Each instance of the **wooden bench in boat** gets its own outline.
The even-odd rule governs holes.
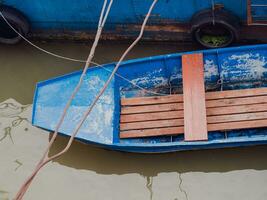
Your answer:
[[[194,54],[183,57],[183,85],[184,95],[173,95],[135,98],[121,98],[121,105],[120,130],[120,138],[133,138],[157,136],[185,134],[185,141],[207,140],[208,131],[228,130],[263,127],[267,126],[267,88],[233,90],[204,93],[203,63],[198,63],[202,58],[202,54]],[[184,69],[184,66],[188,67],[190,69]],[[192,74],[194,78],[189,79]],[[201,66],[196,70],[197,66]],[[202,73],[198,70],[203,70]]]
[[[170,96],[133,98],[126,99],[121,99],[121,105],[120,138],[126,138],[143,137],[169,135],[176,135],[184,133],[184,123],[183,100],[183,95],[168,95]],[[227,130],[263,127],[267,126],[267,88],[261,88],[259,89],[254,89],[234,90],[218,92],[212,92],[206,93],[207,121],[207,131]]]

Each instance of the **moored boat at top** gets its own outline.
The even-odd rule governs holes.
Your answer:
[[[206,0],[159,0],[153,12],[153,14],[147,27],[144,39],[149,40],[187,41],[191,40],[191,36],[201,44],[207,47],[221,47],[226,46],[239,39],[244,40],[266,40],[266,6],[267,0]],[[85,40],[94,38],[103,1],[95,0],[78,0],[74,1],[50,0],[45,1],[35,0],[24,0],[22,4],[20,0],[5,0],[0,2],[0,10],[15,28],[22,34],[44,39],[66,39]],[[149,7],[153,0],[114,0],[108,20],[103,33],[103,38],[108,39],[129,39],[133,38]],[[13,31],[8,28],[0,16],[0,42],[7,43],[14,43],[18,41]],[[28,26],[32,27],[29,33]],[[14,41],[10,42],[12,37]]]
[[[154,153],[198,149],[230,147],[263,144],[267,143],[266,113],[267,93],[266,87],[267,73],[267,45],[258,45],[183,53],[171,54],[125,61],[121,65],[116,75],[81,128],[76,138],[81,141],[108,149],[144,153]],[[180,119],[176,113],[181,111],[181,98],[183,85],[182,74],[182,56],[191,55],[197,53],[203,54],[205,86],[206,96],[217,96],[215,100],[210,97],[206,97],[208,128],[208,138],[204,141],[185,141],[183,131],[183,124],[176,125]],[[81,71],[73,73],[38,83],[34,99],[32,123],[36,126],[53,131],[74,88],[78,81]],[[115,63],[103,65],[106,69],[97,67],[88,70],[81,88],[73,101],[63,124],[59,131],[63,135],[70,136],[82,116],[110,75]],[[126,102],[130,99],[138,99],[142,101],[159,100],[163,102],[143,103],[138,111],[136,107],[128,109]],[[163,122],[157,113],[163,111],[167,117]],[[130,120],[129,116],[136,119],[144,114],[145,120]],[[165,128],[171,128],[164,134],[160,130]],[[162,99],[170,99],[170,97],[175,99],[164,103]],[[154,105],[163,110],[152,110]],[[144,135],[149,130],[151,135]],[[135,131],[139,134],[129,135]],[[129,106],[140,106],[133,103]],[[240,110],[235,113],[231,110]],[[158,124],[157,120],[161,120]]]

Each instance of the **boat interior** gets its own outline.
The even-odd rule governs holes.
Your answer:
[[[239,143],[257,140],[259,142],[267,140],[267,63],[265,59],[267,54],[266,45],[252,46],[195,52],[171,54],[126,61],[122,63],[112,81],[78,133],[77,139],[87,143],[92,143],[106,145],[131,146],[140,145],[144,146],[167,145],[202,145]],[[66,103],[79,79],[81,72],[76,72],[61,77],[38,83],[34,100],[32,121],[34,125],[49,130],[54,130],[55,126]],[[65,135],[70,135],[86,110],[105,83],[114,68],[115,64],[102,65],[106,69],[96,68],[88,70],[82,86],[75,98],[59,131]]]
[[[182,80],[179,85],[172,85],[170,80],[167,87],[159,87],[153,90],[145,91],[137,89],[137,91],[120,89],[123,96],[120,101],[120,125],[119,138],[120,142],[133,143],[133,142],[140,143],[175,142],[179,141],[190,142],[201,141],[222,140],[240,137],[250,137],[262,135],[266,135],[267,117],[267,88],[258,85],[264,84],[256,81],[250,82],[240,82],[224,84],[218,81],[217,85],[205,84],[203,53],[198,53],[194,54],[186,54],[181,56],[181,60]],[[207,69],[212,71],[214,76],[218,75],[211,69]],[[211,81],[215,77],[209,77]]]

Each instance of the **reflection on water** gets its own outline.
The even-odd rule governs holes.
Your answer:
[[[19,169],[18,168],[22,166],[24,164],[17,159],[14,161],[17,165],[17,168],[16,166],[15,171]]]
[[[147,178],[147,182],[146,186],[150,193],[150,200],[154,199],[153,198],[153,192],[152,187],[153,181],[153,177],[147,177],[146,180]]]
[[[25,104],[31,103],[34,92],[35,83],[49,78],[79,70],[83,68],[83,64],[64,60],[52,57],[41,52],[24,43],[21,43],[15,46],[1,45],[0,43],[0,82],[1,80],[0,89],[1,93],[0,98],[0,102],[1,102],[11,97],[15,99],[19,102]],[[131,52],[128,57],[128,59],[176,52],[181,51],[193,50],[196,47],[188,45],[180,45],[176,44],[172,45],[168,44],[138,44]],[[51,44],[43,43],[38,45],[46,49],[62,55],[78,59],[86,59],[88,55],[90,44],[73,44],[55,43]],[[120,58],[121,54],[125,51],[129,44],[125,43],[118,43],[114,44],[107,42],[99,45],[96,51],[94,61],[98,63],[107,63],[116,61]]]
[[[266,199],[267,193],[267,146],[213,150],[193,151],[153,155],[145,155],[110,151],[86,145],[79,142],[75,142],[68,153],[46,166],[37,177],[24,199],[28,200],[73,199],[86,200],[90,199],[141,200],[203,200],[223,200],[227,199],[246,200],[261,200]],[[38,52],[23,44],[17,46],[0,46],[0,64],[1,68],[0,83],[0,136],[0,200],[6,200],[12,198],[25,178],[30,174],[48,144],[49,134],[45,131],[32,126],[30,122],[31,114],[31,102],[35,82],[54,76],[80,69],[82,65],[54,59]],[[40,44],[45,47],[72,57],[81,58],[86,57],[89,47],[79,44]],[[96,60],[101,63],[115,61],[128,44],[102,44],[98,51]],[[129,56],[132,58],[178,51],[184,47],[165,45],[141,45]],[[49,154],[54,154],[62,149],[68,140],[64,137],[58,137]],[[186,46],[188,50],[194,47]],[[24,106],[19,103],[30,105]]]

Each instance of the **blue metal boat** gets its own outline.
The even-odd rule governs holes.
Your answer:
[[[144,38],[148,40],[191,40],[190,32],[194,38],[203,45],[208,47],[213,45],[217,47],[229,45],[232,42],[239,39],[257,39],[266,40],[266,10],[267,0],[168,0],[159,0],[149,21]],[[22,34],[27,34],[28,29],[24,30],[27,23],[32,27],[29,36],[40,37],[50,39],[65,39],[67,38],[79,40],[90,39],[94,37],[103,1],[95,0],[78,0],[74,1],[68,0],[63,1],[61,0],[24,0],[23,3],[19,0],[2,0],[0,3],[0,11],[1,5],[16,9],[16,11],[3,8],[7,17],[17,29],[22,29]],[[152,0],[114,0],[103,35],[104,39],[126,39],[133,38],[139,29],[139,26],[143,19]],[[202,39],[202,35],[223,36],[227,36],[226,43],[218,44],[218,40],[214,40],[208,38],[212,44],[208,45],[207,36]],[[6,36],[1,30],[9,29],[7,27],[1,27],[2,22],[0,18],[0,38]],[[22,21],[25,16],[28,22]],[[16,15],[17,10],[22,15]]]
[[[131,138],[123,139],[119,137],[120,111],[120,100],[123,96],[127,98],[136,97],[151,96],[154,92],[167,94],[174,93],[181,93],[182,83],[182,76],[181,57],[184,53],[171,54],[144,58],[126,61],[122,63],[118,71],[119,76],[115,76],[105,92],[80,130],[76,139],[86,143],[98,146],[107,149],[132,152],[145,153],[158,153],[187,150],[232,147],[241,146],[267,144],[267,128],[259,128],[225,131],[217,131],[209,132],[207,141],[184,142],[184,135],[138,138]],[[267,87],[267,45],[258,45],[199,51],[203,56],[205,84],[206,91],[234,90],[239,89]],[[60,118],[64,107],[78,81],[81,71],[80,71],[38,83],[36,89],[33,106],[32,124],[47,130],[53,131]],[[60,131],[62,135],[69,136],[73,131],[83,114],[104,84],[110,74],[110,70],[114,69],[115,63],[102,65],[106,68],[95,68],[89,69],[79,92],[73,101]],[[144,88],[150,92],[144,92],[140,87]],[[188,52],[185,54],[191,54],[197,52]]]

